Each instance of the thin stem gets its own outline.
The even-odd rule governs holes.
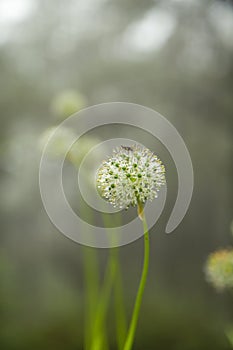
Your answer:
[[[123,291],[123,286],[121,272],[120,265],[118,260],[116,256],[116,276],[114,284],[114,303],[116,319],[116,329],[118,348],[120,350],[124,349],[123,348],[126,337],[127,329],[126,317],[124,304]]]
[[[84,333],[84,350],[94,350],[93,344],[98,344],[97,349],[106,350],[108,349],[108,345],[105,322],[105,318],[104,317],[98,328],[95,325],[98,324],[99,314],[100,307],[98,307],[98,301],[100,289],[99,285],[100,279],[99,267],[98,260],[98,255],[96,249],[88,247],[83,247],[84,278],[86,294],[85,303]],[[93,221],[92,211],[87,209],[89,208],[84,208],[81,203],[80,210],[83,215],[88,211],[89,220]],[[75,167],[77,171],[80,168],[70,159],[71,162]]]
[[[102,350],[102,332],[104,325],[106,317],[108,305],[109,303],[111,292],[112,287],[116,270],[115,255],[115,250],[113,247],[106,270],[103,286],[103,288],[99,297],[99,300],[97,308],[96,317],[94,324],[94,333],[93,342],[91,348],[93,350]]]
[[[114,304],[116,323],[116,336],[118,347],[119,350],[122,350],[123,348],[126,337],[127,331],[127,326],[125,308],[124,301],[122,276],[121,272],[121,268],[119,258],[119,248],[114,248],[116,249],[115,256],[115,261],[116,267],[114,285]],[[119,215],[116,215],[116,223],[118,227],[118,231],[122,223],[121,220],[121,214],[117,214]]]
[[[95,329],[92,346],[91,350],[104,350],[100,343],[101,331],[105,323],[108,307],[110,300],[110,295],[112,287],[114,288],[114,298],[116,318],[116,325],[118,348],[122,350],[126,335],[126,323],[125,312],[123,302],[123,290],[121,277],[121,273],[118,254],[118,248],[110,249],[107,267],[105,271],[105,274],[103,286],[100,292],[98,306],[96,314],[96,318],[94,327]],[[103,220],[106,230],[111,222],[108,216],[103,215]],[[116,224],[120,225],[121,221],[121,215],[116,215]]]
[[[140,282],[138,291],[135,303],[132,317],[125,344],[123,349],[126,350],[131,350],[132,348],[133,343],[139,315],[143,295],[147,278],[148,273],[149,261],[149,255],[150,251],[149,246],[149,236],[147,224],[146,219],[144,213],[141,217],[141,218],[143,222],[144,236],[144,260],[143,269]]]
[[[84,350],[90,350],[91,343],[91,339],[93,338],[94,333],[93,324],[93,320],[96,316],[96,300],[98,299],[99,285],[99,269],[97,252],[94,248],[86,247],[82,247],[83,262],[84,276],[85,293],[84,326]],[[90,221],[93,221],[92,211],[87,208],[83,207],[82,203],[80,203],[80,212],[84,215],[88,210],[88,216]],[[79,170],[79,166],[69,158],[70,161],[73,165],[78,172]]]
[[[93,320],[96,316],[96,300],[98,299],[99,287],[99,269],[97,252],[95,248],[87,247],[82,248],[83,255],[84,277],[86,294],[85,303],[85,318],[84,322],[85,326],[84,331],[85,339],[84,346],[85,350],[89,350],[91,345],[91,339],[94,337]],[[90,211],[88,212],[89,220],[93,220],[93,218]],[[81,206],[81,210],[85,209]]]
[[[95,318],[96,312],[96,300],[98,299],[99,281],[99,275],[97,258],[95,248],[83,247],[83,253],[84,271],[86,291],[85,315],[85,349],[88,350],[90,349],[91,341],[93,333],[93,318]]]
[[[99,294],[98,299],[95,318],[93,324],[93,332],[92,341],[90,349],[93,350],[102,350],[103,348],[102,337],[105,325],[106,318],[108,306],[110,300],[111,290],[113,284],[116,268],[116,257],[115,259],[116,249],[111,249],[104,277],[103,286],[100,290]],[[108,218],[104,214],[102,217],[106,230],[109,224]]]

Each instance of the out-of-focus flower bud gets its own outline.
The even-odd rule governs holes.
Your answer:
[[[206,275],[207,279],[216,289],[221,290],[227,288],[233,288],[233,250],[228,250],[224,249],[226,250],[220,250],[213,253],[209,255],[205,268]]]
[[[53,113],[57,120],[63,120],[75,113],[86,107],[87,103],[87,100],[85,96],[74,90],[65,90],[56,96],[53,100],[51,104],[52,113]]]

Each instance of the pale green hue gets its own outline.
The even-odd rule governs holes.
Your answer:
[[[146,283],[148,273],[149,263],[150,248],[149,241],[149,235],[148,228],[146,220],[145,215],[143,215],[143,219],[144,239],[144,260],[143,269],[142,273],[139,287],[135,303],[132,317],[130,325],[128,332],[126,341],[124,346],[124,350],[131,350],[132,348],[136,330],[138,319],[144,291]]]
[[[51,105],[52,112],[53,112],[57,119],[64,119],[77,112],[86,107],[87,103],[87,100],[85,96],[77,91],[69,89],[70,90],[65,90],[60,93],[54,97],[54,98]]]

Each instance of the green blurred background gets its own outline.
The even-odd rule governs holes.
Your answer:
[[[230,224],[233,218],[232,178],[233,174],[232,160],[233,152],[232,132],[233,118],[233,3],[229,1],[185,0],[142,1],[136,0],[0,0],[0,106],[1,110],[0,145],[0,195],[1,237],[0,260],[0,348],[5,350],[52,349],[83,349],[83,317],[84,301],[82,247],[61,235],[49,221],[41,202],[38,183],[38,170],[40,155],[38,140],[45,129],[60,122],[65,115],[85,106],[112,101],[135,102],[155,109],[173,123],[183,137],[190,152],[194,167],[195,185],[192,201],[187,216],[172,235],[164,235],[164,229],[175,199],[177,188],[177,175],[173,164],[168,165],[168,201],[163,215],[151,232],[152,243],[150,272],[140,317],[134,349],[209,350],[231,349],[223,331],[233,321],[233,295],[229,292],[216,292],[205,280],[204,267],[208,254],[214,250],[231,246]],[[130,317],[140,276],[143,252],[142,239],[120,249],[127,313]],[[103,249],[98,252],[102,271],[106,264],[108,250]],[[107,325],[110,335],[114,332],[112,311]],[[115,349],[113,334],[110,338],[111,349]]]

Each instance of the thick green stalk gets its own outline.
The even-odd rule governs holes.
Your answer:
[[[147,224],[145,216],[139,208],[140,216],[143,222],[144,236],[144,260],[143,269],[140,282],[138,291],[134,307],[133,313],[126,340],[123,350],[131,350],[132,348],[136,330],[138,319],[144,291],[148,273],[149,263],[149,255],[150,251],[149,242],[149,236]]]

